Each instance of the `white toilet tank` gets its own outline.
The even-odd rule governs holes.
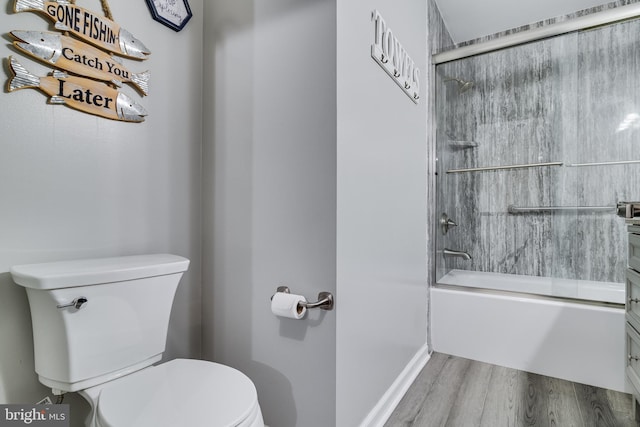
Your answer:
[[[176,289],[180,279],[189,266],[189,260],[179,256],[164,254],[147,255],[57,262],[16,266],[11,269],[13,280],[26,289],[30,305],[33,326],[35,365],[41,383],[60,391],[76,391],[91,387],[143,368],[159,360],[165,349],[169,317]]]

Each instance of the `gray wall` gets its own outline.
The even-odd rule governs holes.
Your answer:
[[[30,313],[24,290],[13,284],[8,271],[12,265],[68,259],[160,252],[176,253],[192,260],[190,271],[184,276],[175,299],[168,335],[166,358],[200,356],[200,256],[200,183],[202,47],[202,0],[189,1],[194,16],[182,32],[177,33],[153,21],[145,2],[111,0],[110,4],[115,20],[142,40],[152,51],[151,58],[143,63],[126,60],[127,67],[135,71],[151,70],[150,95],[140,100],[150,113],[145,123],[137,124],[116,122],[81,113],[64,106],[49,105],[44,94],[33,89],[0,94],[1,139],[0,152],[0,312],[0,402],[20,403],[37,401],[50,391],[38,384],[33,364]],[[5,30],[50,30],[48,20],[34,13],[13,14],[7,1],[0,14],[0,26]],[[7,40],[0,48],[0,57],[16,56],[30,71],[43,76],[50,70],[13,50]],[[86,409],[81,398],[71,410],[78,415]],[[100,1],[80,5],[93,10],[101,10]],[[123,91],[138,99],[132,88],[124,86]],[[74,416],[73,423],[83,421],[80,416]],[[5,63],[5,78],[9,74]]]
[[[427,3],[408,0],[354,0],[338,2],[337,79],[338,83],[337,162],[338,183],[337,190],[337,283],[339,302],[337,333],[337,426],[356,426],[377,402],[417,352],[426,345],[428,288],[426,280],[426,190],[428,81],[427,64]],[[421,72],[421,103],[415,105],[369,55],[374,36],[371,11],[378,10]]]
[[[439,87],[438,91],[440,169],[438,177],[443,193],[438,205],[460,224],[438,244],[470,252],[474,261],[452,260],[447,262],[446,268],[613,282],[623,282],[626,263],[626,236],[624,222],[611,213],[508,214],[506,206],[614,206],[618,200],[637,200],[640,196],[636,185],[640,178],[640,165],[571,167],[567,164],[640,159],[637,154],[638,121],[625,129],[618,128],[632,114],[637,114],[639,101],[637,93],[638,53],[636,38],[640,29],[640,21],[631,21],[589,31],[562,36],[438,66]],[[446,169],[544,162],[565,162],[563,167],[456,174],[445,174]],[[455,77],[475,82],[471,90],[460,92],[456,82],[444,80]],[[478,145],[467,149],[452,141],[473,141]]]
[[[427,332],[426,235],[426,101],[416,107],[369,55],[374,38],[371,10],[379,7],[423,72],[422,98],[426,99],[426,6],[410,2],[340,2],[320,0],[239,3],[219,0],[206,7],[206,21],[212,23],[205,34],[205,99],[204,186],[203,340],[205,357],[237,367],[248,374],[256,384],[266,423],[277,426],[352,426],[362,422],[410,360],[425,345]],[[336,293],[336,310],[298,321],[277,318],[270,313],[269,298],[281,283],[312,299],[323,289]]]
[[[205,357],[241,369],[255,382],[266,423],[272,426],[327,427],[335,422],[335,345],[336,313],[340,306],[340,295],[336,295],[339,307],[333,312],[310,312],[308,318],[299,321],[277,318],[270,312],[270,298],[278,285],[287,285],[295,292],[313,300],[321,290],[336,293],[335,275],[336,203],[336,78],[336,11],[335,0],[289,0],[244,2],[218,0],[207,3],[205,43],[205,90],[204,193],[203,348]]]

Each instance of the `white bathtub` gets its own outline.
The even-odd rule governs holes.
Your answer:
[[[438,281],[438,284],[461,286],[466,287],[524,293],[601,302],[620,304],[625,304],[625,283],[602,282],[531,276],[509,274],[478,272],[463,270],[452,270]]]
[[[467,272],[457,270],[435,286],[431,290],[431,333],[433,350],[439,352],[619,391],[628,391],[625,381],[625,327],[624,306],[583,303],[535,295],[541,284],[535,277]],[[606,298],[593,296],[597,286],[589,290],[585,285],[582,297],[586,299],[624,301],[624,291],[604,286]],[[565,284],[565,290],[575,284]]]

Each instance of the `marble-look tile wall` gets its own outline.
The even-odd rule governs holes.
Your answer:
[[[459,224],[445,236],[438,234],[437,247],[466,251],[473,257],[473,261],[439,256],[437,278],[452,268],[480,271],[613,282],[623,282],[626,263],[626,232],[624,222],[613,213],[575,212],[509,214],[507,206],[614,206],[618,200],[640,200],[640,164],[631,165],[571,167],[572,164],[640,159],[640,19],[575,33],[439,65],[437,69],[436,109],[438,117],[437,216],[444,211]],[[563,162],[562,166],[480,172],[446,173],[453,169],[534,163]]]

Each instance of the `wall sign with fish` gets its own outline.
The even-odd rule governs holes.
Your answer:
[[[54,71],[51,76],[39,77],[31,73],[14,58],[9,57],[10,65],[13,75],[8,84],[8,92],[26,88],[37,88],[50,96],[50,104],[63,104],[75,109],[92,114],[115,120],[134,122],[142,122],[147,114],[145,109],[125,94],[104,84],[86,78],[71,76],[59,71]]]
[[[133,84],[143,95],[148,95],[148,88],[149,72],[137,73],[130,72],[117,57],[110,55],[99,49],[73,38],[57,33],[33,31],[11,31],[10,34],[18,40],[13,43],[17,49],[34,58],[64,70],[87,77],[112,83],[119,87],[125,82]]]
[[[142,122],[147,114],[144,108],[127,95],[117,89],[124,83],[130,84],[143,96],[148,94],[149,71],[134,73],[125,66],[121,57],[138,60],[145,60],[151,54],[143,43],[113,21],[106,0],[102,0],[105,17],[75,5],[72,0],[15,0],[14,12],[32,11],[40,12],[53,21],[55,28],[67,33],[35,31],[10,31],[15,40],[13,44],[18,51],[56,68],[50,76],[39,77],[32,74],[13,57],[8,58],[11,76],[7,86],[9,92],[24,88],[37,88],[50,96],[49,102],[53,104],[63,104],[80,111],[110,119],[131,122]]]
[[[49,1],[37,0],[15,0],[14,12],[32,11],[41,13],[54,22],[55,28],[62,31],[67,31],[80,38],[100,48],[118,55],[136,59],[145,59],[150,52],[141,41],[137,39],[129,32],[108,18],[100,16],[91,11],[81,8],[66,0]]]

